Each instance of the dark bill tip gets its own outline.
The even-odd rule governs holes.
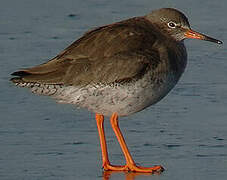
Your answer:
[[[217,40],[218,45],[219,44],[223,44],[223,42],[219,40]]]
[[[205,35],[204,34],[204,39],[202,40],[213,42],[219,44],[223,44],[223,42],[219,40],[209,37]]]
[[[194,39],[198,39],[208,41],[219,44],[223,44],[223,42],[221,41],[208,36],[201,33],[199,33],[195,31],[190,29],[191,30],[187,30],[185,33],[185,37],[187,38]]]

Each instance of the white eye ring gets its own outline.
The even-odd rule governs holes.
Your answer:
[[[168,27],[172,28],[176,28],[177,24],[175,22],[169,21],[171,22],[168,22],[167,26],[168,24]]]

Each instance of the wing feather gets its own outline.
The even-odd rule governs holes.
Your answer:
[[[116,82],[129,81],[136,78],[140,78],[147,70],[151,68],[153,69],[157,67],[159,62],[159,53],[154,47],[156,40],[156,34],[151,24],[145,18],[134,18],[106,26],[100,27],[87,33],[67,48],[54,58],[46,63],[30,68],[20,70],[11,74],[20,77],[12,78],[12,82],[36,82],[46,84],[59,84],[81,86],[91,83],[111,83]]]

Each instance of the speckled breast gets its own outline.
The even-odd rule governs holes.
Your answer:
[[[96,113],[99,113],[107,116],[111,116],[113,112],[117,112],[119,116],[126,116],[142,110],[147,107],[157,102],[165,96],[176,84],[178,79],[174,75],[174,73],[170,73],[160,77],[154,81],[151,77],[151,73],[147,73],[143,78],[134,82],[129,83],[125,84],[120,84],[116,83],[109,85],[99,84],[93,85],[89,85],[81,88],[72,86],[69,86],[59,89],[54,96],[59,101],[57,102],[74,104],[78,106],[86,108]]]

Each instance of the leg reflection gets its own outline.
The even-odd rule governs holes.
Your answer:
[[[149,176],[153,174],[149,173],[144,173],[128,172],[124,172],[125,178],[125,180],[135,180],[137,176]],[[122,172],[110,171],[103,171],[103,180],[111,180],[111,176],[114,176],[114,174],[116,175],[118,174],[122,174]]]

